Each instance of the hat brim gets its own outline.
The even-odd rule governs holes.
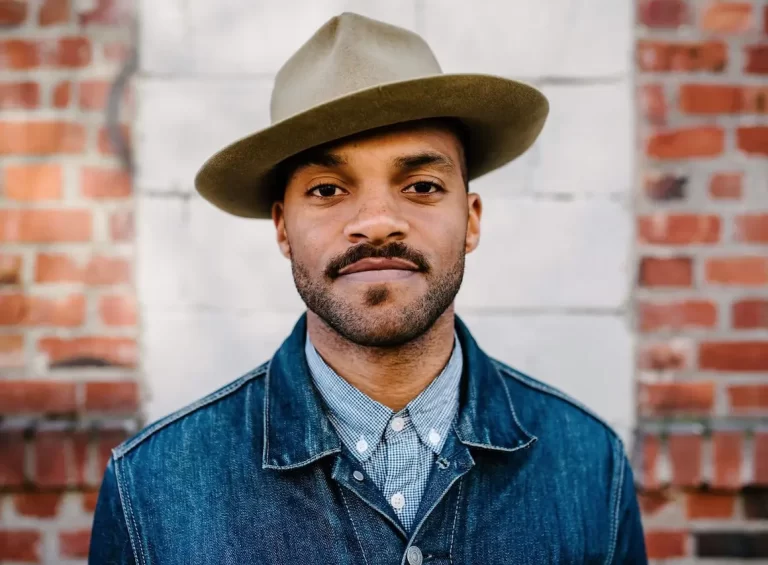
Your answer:
[[[490,75],[467,74],[434,76],[390,83],[358,91],[327,102],[281,121],[232,143],[216,153],[205,162],[195,177],[195,187],[202,196],[220,209],[239,217],[270,218],[275,191],[271,172],[278,163],[304,150],[368,130],[409,121],[441,117],[459,118],[469,130],[468,175],[471,180],[500,167],[522,154],[533,144],[543,127],[549,108],[547,100],[540,91],[524,83]]]

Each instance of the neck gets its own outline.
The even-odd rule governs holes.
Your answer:
[[[342,337],[310,310],[307,314],[308,333],[313,345],[326,363],[339,375],[366,395],[396,412],[402,409],[431,383],[440,373],[447,363],[452,352],[454,340],[454,306],[450,306],[425,334],[401,346],[390,348],[381,348],[361,346]]]

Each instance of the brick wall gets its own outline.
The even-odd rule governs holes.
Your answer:
[[[656,559],[723,557],[743,557],[768,563],[768,256],[768,3],[764,1],[638,0],[636,61],[640,178],[636,201],[638,280],[635,296],[635,321],[638,334],[638,471],[650,556]]]
[[[132,6],[119,1],[0,0],[0,563],[82,563],[86,559],[93,508],[98,487],[111,448],[140,424],[136,300],[133,283],[134,245],[132,186],[126,124],[131,120],[130,84],[120,87],[130,70]]]

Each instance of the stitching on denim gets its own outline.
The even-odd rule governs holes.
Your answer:
[[[453,561],[453,550],[455,538],[456,527],[458,519],[460,502],[461,500],[461,495],[463,484],[463,478],[459,481],[458,489],[456,507],[455,511],[454,522],[452,527],[451,540],[449,550],[449,560],[452,565]]]
[[[265,371],[266,374],[265,379],[263,417],[263,443],[262,466],[264,468],[271,468],[268,463],[269,443],[269,403],[271,374],[271,359]]]
[[[200,408],[210,404],[235,391],[250,381],[263,375],[269,363],[265,363],[221,389],[171,414],[149,426],[128,442],[115,448],[115,454],[116,458],[121,458],[153,434],[158,431]]]
[[[368,561],[365,554],[361,539],[357,531],[357,529],[348,506],[343,490],[340,487],[339,491],[341,495],[342,499],[344,505],[352,525],[354,534],[357,540],[362,553],[365,564],[369,565]]]
[[[136,526],[132,505],[129,497],[125,497],[123,493],[121,474],[119,470],[119,461],[113,457],[115,476],[122,508],[123,508],[124,519],[129,532],[129,537],[134,557],[138,556],[139,560],[142,565],[146,565],[140,541],[138,543],[138,551],[137,544],[133,537],[138,538],[138,529]],[[126,512],[130,515],[130,524],[125,516]],[[129,504],[126,505],[126,499]]]
[[[609,552],[605,561],[606,565],[612,563],[616,548],[617,543],[618,531],[620,516],[619,517],[622,494],[622,490],[626,465],[625,457],[623,455],[623,449],[613,448],[619,452],[614,454],[619,458],[620,464],[619,476],[614,487],[614,496],[616,500],[613,511],[613,518],[611,526],[611,536],[609,548]]]
[[[543,383],[541,383],[526,375],[520,373],[492,358],[492,362],[498,367],[501,372],[523,384],[537,390],[558,398],[572,405],[591,417],[599,423],[612,434],[615,439],[621,441],[617,434],[611,427],[592,411],[574,399],[557,390]]]
[[[337,447],[319,454],[318,454],[311,458],[300,462],[289,465],[273,465],[266,463],[263,464],[263,468],[269,469],[284,470],[288,470],[303,467],[312,463],[328,455],[337,453],[341,452],[341,448]]]
[[[507,385],[501,377],[500,379],[503,387],[509,404],[513,419],[518,427],[529,437],[529,443],[537,438],[526,429],[521,423],[517,417],[514,407]]]

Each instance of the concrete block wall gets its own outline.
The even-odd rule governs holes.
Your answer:
[[[650,557],[665,563],[707,562],[711,559],[746,559],[751,563],[768,563],[768,248],[768,2],[762,1],[639,0],[636,4],[637,139],[638,175],[635,203],[638,286],[635,293],[633,317],[638,338],[639,481]]]
[[[228,142],[269,124],[268,103],[274,72],[327,19],[348,9],[415,30],[428,40],[446,72],[488,72],[528,81],[542,88],[552,103],[551,117],[542,137],[523,159],[472,184],[486,201],[480,250],[468,257],[466,280],[458,299],[458,310],[490,353],[567,391],[590,406],[628,438],[634,415],[632,336],[627,318],[632,280],[630,194],[633,176],[631,7],[628,3],[611,1],[524,0],[504,3],[480,0],[471,4],[430,0],[343,0],[262,2],[189,0],[144,1],[140,40],[141,68],[138,84],[137,150],[138,286],[143,324],[142,359],[148,378],[148,415],[158,417],[225,383],[271,356],[304,308],[293,287],[288,262],[279,255],[270,222],[230,218],[200,199],[192,189],[193,176],[205,158]]]
[[[111,448],[139,427],[141,398],[136,297],[133,284],[134,250],[132,179],[113,129],[123,141],[133,117],[130,84],[119,82],[120,73],[131,60],[133,5],[126,0],[4,0],[0,2],[0,563],[82,564],[86,560],[96,494]],[[116,106],[108,112],[108,101],[114,89]]]

